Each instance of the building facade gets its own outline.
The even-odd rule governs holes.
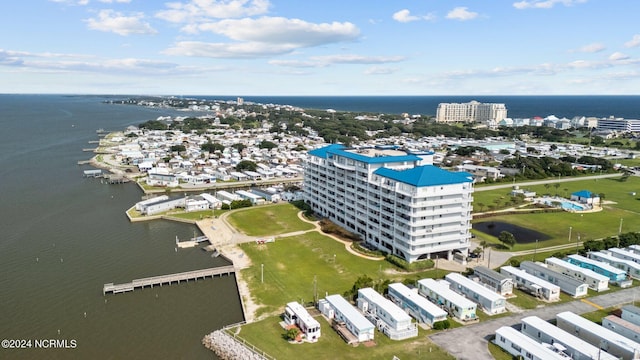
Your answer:
[[[454,251],[467,256],[470,238],[473,183],[471,174],[446,171],[432,165],[432,153],[409,153],[392,146],[379,146],[371,148],[347,148],[341,145],[331,145],[310,151],[305,167],[304,188],[304,199],[317,214],[358,235],[371,247],[400,257],[410,262],[423,259],[443,258],[452,259]]]
[[[443,123],[456,123],[460,122],[467,123],[471,123],[476,122],[489,125],[491,127],[495,127],[499,122],[507,117],[507,110],[505,104],[491,103],[481,103],[477,101],[472,101],[468,103],[439,103],[436,115],[436,122]]]

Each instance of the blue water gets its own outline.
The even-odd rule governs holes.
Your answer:
[[[614,96],[604,96],[598,95],[584,96],[475,96],[467,96],[247,96],[243,97],[245,101],[267,104],[294,105],[302,108],[319,109],[333,109],[341,111],[370,112],[393,114],[409,113],[410,114],[435,115],[438,104],[443,102],[464,103],[473,100],[485,103],[505,103],[508,110],[508,116],[514,118],[524,118],[538,116],[544,117],[551,115],[570,118],[577,116],[640,118],[640,96],[636,95]],[[236,100],[236,97],[224,96],[192,96],[196,98],[205,99]]]
[[[579,211],[582,211],[586,209],[583,206],[575,204],[570,202],[562,201],[561,203],[561,207],[564,209]]]

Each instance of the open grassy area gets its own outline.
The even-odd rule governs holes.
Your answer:
[[[401,359],[422,359],[445,360],[454,358],[427,339],[425,330],[419,329],[419,337],[401,341],[394,341],[376,331],[375,340],[376,346],[368,347],[362,344],[356,347],[348,346],[332,328],[323,317],[318,315],[317,319],[321,325],[321,336],[317,343],[290,344],[283,337],[285,331],[279,324],[281,317],[271,317],[258,322],[242,326],[239,335],[247,341],[255,345],[259,344],[261,350],[278,359],[350,359],[355,360],[373,359],[388,360],[396,356]]]
[[[579,233],[581,237],[581,241],[597,239],[617,235],[621,218],[623,223],[623,232],[640,231],[640,224],[637,220],[640,213],[640,177],[631,177],[625,182],[621,182],[617,178],[594,180],[588,180],[563,183],[557,190],[552,186],[547,189],[542,185],[527,187],[527,189],[542,194],[549,193],[553,195],[557,192],[562,196],[585,189],[595,193],[605,193],[605,203],[603,211],[592,213],[573,213],[567,212],[506,215],[480,219],[473,222],[488,221],[501,221],[538,231],[551,237],[551,239],[539,242],[538,247],[543,247],[567,244],[576,240]],[[474,194],[475,203],[491,204],[496,199],[503,202],[508,196],[510,189],[500,189],[491,191],[478,192]],[[534,249],[537,244],[533,243],[515,245],[512,251]],[[482,233],[474,232],[478,238],[491,242],[498,243],[497,239]],[[572,227],[572,238],[569,242],[569,227]]]
[[[265,306],[259,313],[278,311],[282,309],[286,303],[291,301],[308,302],[314,300],[314,277],[318,296],[322,298],[327,294],[342,294],[351,288],[358,277],[366,274],[375,280],[385,278],[403,279],[402,274],[391,276],[386,275],[387,270],[396,270],[390,263],[383,261],[372,261],[355,256],[347,252],[343,244],[315,232],[302,235],[280,239],[272,243],[264,244],[246,243],[241,245],[242,249],[251,259],[254,266],[242,271],[244,279],[248,282],[252,292]],[[261,282],[262,263],[264,267],[264,283]]]
[[[276,235],[293,232],[313,229],[314,225],[300,220],[296,214],[301,210],[290,204],[287,203],[283,204],[254,207],[236,211],[228,217],[229,223],[237,229],[251,236],[261,236]]]

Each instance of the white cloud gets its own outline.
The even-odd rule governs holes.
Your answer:
[[[408,9],[404,9],[398,11],[392,15],[392,18],[396,21],[403,23],[405,23],[422,20],[429,21],[431,21],[435,19],[435,15],[431,14],[429,14],[422,16],[411,15],[410,11]]]
[[[620,52],[615,52],[609,56],[609,60],[615,61],[626,60],[627,60],[631,58],[627,55]]]
[[[237,41],[249,41],[273,44],[286,44],[292,47],[306,47],[322,45],[335,42],[352,41],[358,38],[360,31],[354,24],[347,22],[341,23],[337,22],[329,23],[311,23],[297,19],[289,19],[281,17],[264,17],[256,19],[246,18],[237,20],[232,19],[197,25],[197,31],[208,31],[226,36]]]
[[[633,36],[632,40],[625,42],[624,46],[628,48],[636,47],[640,45],[640,35],[638,34],[637,34]]]
[[[399,22],[405,23],[419,20],[421,19],[417,16],[411,15],[409,10],[407,9],[403,9],[393,14],[392,17],[395,20]]]
[[[107,3],[109,4],[114,3],[129,3],[132,1],[130,0],[97,0],[102,3]]]
[[[384,75],[391,74],[397,71],[397,68],[383,67],[374,66],[365,70],[364,73],[366,75]]]
[[[217,22],[198,24],[188,28],[190,32],[211,32],[225,36],[236,42],[227,44],[223,42],[211,43],[196,41],[180,41],[163,53],[173,55],[221,58],[240,58],[263,57],[289,53],[299,48],[319,46],[334,43],[356,40],[360,34],[359,28],[349,22],[341,23],[336,22],[316,24],[297,19],[290,19],[279,17],[264,17],[256,19],[247,18],[241,19],[230,19]]]
[[[156,14],[157,17],[170,22],[177,23],[188,23],[201,22],[210,19],[241,18],[239,17],[261,15],[267,13],[271,3],[267,0],[192,0],[187,2],[173,2],[165,4],[168,9],[160,11]]]
[[[149,23],[143,21],[144,15],[141,13],[135,13],[130,16],[125,16],[118,12],[111,10],[101,10],[98,14],[98,18],[90,18],[85,21],[90,29],[107,32],[113,32],[120,35],[126,36],[132,34],[154,34],[158,32],[151,27]]]
[[[476,18],[478,15],[478,13],[470,11],[469,11],[467,7],[456,7],[447,14],[446,17],[448,19],[463,21],[470,20]]]
[[[48,0],[56,3],[60,3],[70,5],[88,5],[89,1],[90,0]]]
[[[587,0],[524,0],[517,2],[513,3],[513,7],[517,9],[521,9],[538,8],[546,9],[553,8],[557,4],[562,4],[565,6],[573,6],[573,5],[587,2]]]
[[[606,49],[606,48],[603,44],[599,43],[593,43],[584,46],[577,50],[580,52],[587,53],[593,53],[600,52]]]
[[[266,43],[251,42],[237,43],[209,43],[197,41],[182,41],[177,43],[173,46],[163,51],[164,54],[178,56],[202,57],[217,58],[245,58],[250,59],[284,54],[295,50],[296,46],[286,45],[277,45]]]
[[[401,56],[392,56],[388,57],[380,56],[364,56],[351,54],[347,55],[339,55],[315,56],[309,58],[308,60],[273,60],[268,63],[279,66],[288,67],[308,68],[315,67],[324,67],[336,64],[379,64],[400,62],[405,60],[405,58]]]

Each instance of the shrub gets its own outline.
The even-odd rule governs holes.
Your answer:
[[[360,241],[360,235],[351,232],[339,226],[327,219],[322,219],[320,222],[321,229],[324,233],[333,234],[337,236],[355,241]]]
[[[444,330],[450,328],[451,325],[448,319],[444,319],[446,320],[439,321],[434,323],[433,325],[433,329],[436,330]]]
[[[408,271],[418,271],[425,270],[433,268],[435,264],[434,264],[433,260],[428,259],[426,260],[422,260],[410,263],[403,259],[397,256],[389,254],[385,258],[385,260],[396,266]]]

